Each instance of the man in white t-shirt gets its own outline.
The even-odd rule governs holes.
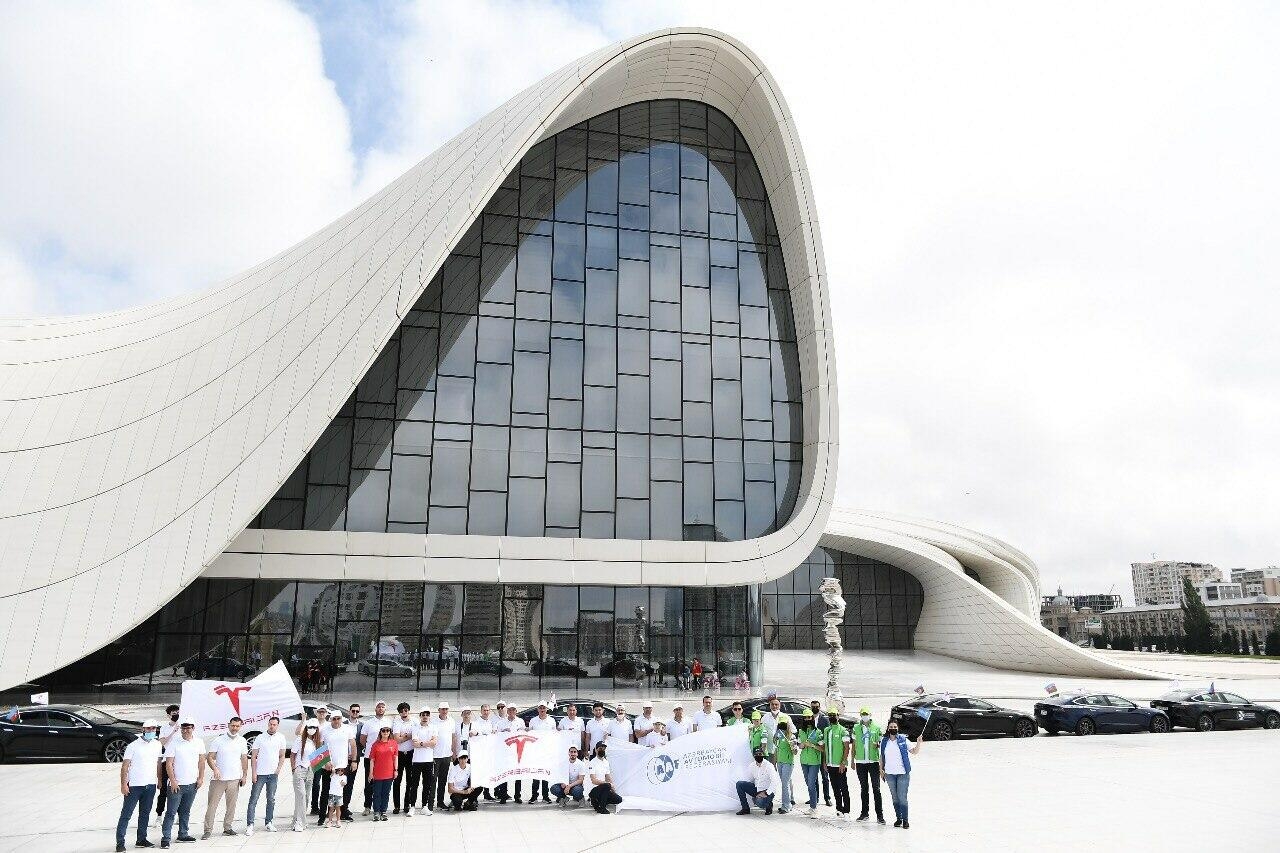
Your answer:
[[[231,837],[238,834],[232,829],[239,789],[245,785],[249,775],[249,749],[246,740],[239,733],[242,726],[242,719],[235,715],[228,721],[227,732],[216,737],[211,743],[205,757],[213,777],[210,783],[202,840],[211,838],[218,806],[225,798],[225,807],[223,817],[223,834]]]
[[[607,758],[607,743],[601,743],[596,746],[594,755],[586,769],[586,778],[589,783],[587,794],[594,809],[601,814],[609,814],[607,806],[619,804],[623,800],[614,790],[610,767]]]
[[[344,779],[341,783],[344,788],[351,783],[357,763],[356,725],[348,724],[340,715],[333,715],[319,733],[321,743],[328,748],[330,764],[322,769],[321,777],[320,802],[327,805],[334,779],[332,770],[337,767],[345,767]],[[327,813],[323,807],[316,825],[324,826],[328,818]],[[342,820],[346,819],[347,815],[342,815]]]
[[[483,738],[493,734],[495,721],[488,703],[482,703],[480,706],[479,715],[472,720],[470,726],[470,738]],[[490,789],[484,787],[482,794],[484,801],[488,802],[494,800]]]
[[[666,731],[669,739],[673,740],[678,737],[686,735],[693,731],[693,724],[691,720],[685,716],[683,706],[680,702],[674,706],[672,719],[666,725]]]
[[[556,720],[548,713],[549,705],[547,700],[539,700],[537,707],[537,714],[529,721],[528,730],[533,731],[556,731],[558,726]],[[550,803],[549,780],[536,780],[531,781],[531,791],[529,804],[536,803],[540,794],[545,803]]]
[[[411,768],[413,751],[412,734],[419,722],[410,715],[411,706],[406,702],[400,702],[397,706],[398,717],[392,722],[392,736],[398,743],[396,776],[393,788],[393,814],[401,814],[401,796]]]
[[[438,706],[437,713],[431,723],[437,741],[433,749],[434,762],[435,788],[429,803],[433,808],[442,809],[448,807],[447,792],[448,772],[458,751],[456,720],[449,715],[449,703],[441,701]]]
[[[637,743],[643,743],[643,739],[653,731],[655,720],[652,701],[646,700],[642,703],[642,714],[634,720],[634,734]]]
[[[560,719],[557,726],[558,730],[574,733],[575,737],[572,742],[576,747],[578,752],[582,752],[585,748],[583,742],[585,729],[583,720],[577,715],[577,708],[575,704],[569,704],[566,708],[566,715]]]
[[[464,751],[458,754],[456,762],[449,770],[447,776],[447,787],[452,809],[456,812],[476,810],[481,789],[472,785],[468,754]]]
[[[564,807],[570,797],[580,805],[584,798],[583,782],[584,778],[584,762],[578,760],[579,748],[571,744],[567,749],[568,757],[567,763],[560,768],[560,779],[549,788],[559,806]]]
[[[375,715],[371,718],[360,718],[358,732],[358,742],[361,752],[364,777],[363,799],[363,815],[368,816],[372,810],[373,792],[370,757],[373,744],[378,738],[380,729],[385,725],[391,725],[390,719],[387,715],[387,706],[385,701],[379,699],[375,704]]]
[[[139,847],[152,847],[147,838],[148,818],[159,780],[158,768],[162,747],[157,736],[159,726],[156,721],[148,719],[143,723],[141,736],[127,745],[120,772],[120,789],[124,799],[116,831],[116,851],[120,853],[125,850],[125,834],[136,808],[139,813],[136,841]]]
[[[267,798],[265,809],[264,827],[267,832],[276,832],[273,823],[276,792],[279,776],[285,765],[286,741],[284,735],[279,731],[280,719],[274,716],[269,719],[267,731],[255,738],[251,751],[252,788],[247,810],[246,827],[246,836],[253,835],[257,801],[264,787]]]
[[[499,716],[494,725],[494,733],[507,733],[524,731],[527,727],[523,719],[517,715],[515,705],[500,701],[497,706],[499,710]],[[503,783],[495,788],[493,794],[500,804],[504,804],[510,799],[509,794],[508,783]],[[515,783],[515,802],[518,804],[522,802],[522,782],[518,779]]]
[[[405,817],[413,817],[419,796],[419,787],[421,784],[421,813],[428,816],[432,814],[434,791],[434,753],[437,740],[437,728],[433,726],[430,709],[424,706],[420,710],[418,723],[411,732],[411,765],[404,809]]]
[[[711,696],[707,695],[702,698],[702,709],[693,715],[693,728],[694,732],[707,730],[721,726],[723,722],[719,714],[712,709],[713,701]]]
[[[598,701],[593,704],[592,713],[592,718],[586,722],[584,729],[584,754],[593,756],[597,745],[607,739],[610,729],[610,721],[604,717],[604,704]]]
[[[178,722],[180,733],[179,737],[171,740],[166,750],[166,779],[170,789],[162,831],[162,846],[167,846],[171,839],[175,815],[179,823],[178,841],[190,842],[196,840],[189,832],[190,812],[199,788],[204,782],[206,748],[204,742],[195,735],[195,720],[189,716],[180,718]]]
[[[632,722],[626,713],[624,705],[620,703],[615,708],[616,717],[611,721],[606,743],[613,744],[621,742],[626,743],[634,742],[634,730]]]

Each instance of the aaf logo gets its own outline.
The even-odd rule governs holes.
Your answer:
[[[225,685],[219,685],[213,689],[215,694],[227,696],[237,716],[240,714],[240,694],[252,689],[252,685],[240,685],[233,687]]]
[[[509,746],[515,745],[516,750],[517,764],[522,763],[522,756],[526,743],[538,742],[538,737],[527,734],[513,736],[505,739],[504,743]]]
[[[664,753],[651,757],[646,765],[646,777],[651,784],[661,784],[671,780],[679,766],[679,762]]]

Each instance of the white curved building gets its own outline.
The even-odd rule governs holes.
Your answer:
[[[835,379],[824,263],[809,179],[796,131],[772,76],[746,47],[715,31],[686,29],[655,32],[598,50],[521,92],[341,219],[281,254],[203,293],[110,314],[0,324],[0,626],[0,689],[23,683],[161,689],[186,673],[237,677],[278,656],[321,689],[412,678],[416,687],[603,685],[643,680],[697,655],[728,670],[759,666],[761,586],[776,591],[820,544],[875,551],[917,577],[925,592],[919,627],[908,630],[905,586],[887,591],[883,644],[916,646],[1022,668],[1106,671],[1106,663],[1050,640],[1023,641],[1021,615],[1039,599],[1035,567],[1016,551],[973,534],[861,516],[828,528],[838,448]],[[994,654],[975,633],[989,616],[989,640],[1019,636],[1014,652]],[[956,564],[978,571],[984,584],[970,584]]]

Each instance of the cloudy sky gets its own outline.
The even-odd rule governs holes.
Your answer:
[[[1280,73],[1280,12],[1263,4],[840,4],[821,14],[780,15],[777,5],[652,2],[561,4],[510,2],[348,4],[340,0],[174,3],[3,4],[0,11],[0,314],[20,315],[110,310],[200,288],[282,249],[343,212],[509,96],[583,53],[632,34],[679,23],[718,27],[746,41],[773,70],[793,110],[814,178],[832,290],[841,392],[840,501],[971,525],[1015,543],[1039,561],[1045,586],[1131,595],[1127,563],[1151,557],[1204,560],[1226,567],[1280,564]]]

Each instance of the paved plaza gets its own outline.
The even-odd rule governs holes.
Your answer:
[[[373,822],[361,818],[336,830],[319,829],[213,840],[174,848],[234,850],[431,850],[482,853],[498,850],[609,851],[877,850],[900,851],[1162,851],[1203,850],[1264,851],[1277,849],[1276,799],[1280,761],[1280,732],[1259,730],[1202,734],[1180,730],[1169,735],[1053,736],[924,744],[911,779],[911,830],[835,820],[832,809],[819,808],[819,820],[799,814],[772,815],[626,813],[601,817],[587,808],[562,810],[552,806],[483,806],[479,812]],[[7,765],[2,768],[6,806],[13,817],[0,830],[0,850],[60,851],[112,849],[112,832],[118,812],[117,767],[99,764]],[[878,719],[918,683],[930,690],[978,693],[1015,708],[1029,708],[1042,693],[1047,677],[997,671],[927,654],[857,652],[847,656],[846,692],[856,705],[869,704]],[[1280,702],[1280,662],[1125,654],[1146,667],[1174,672],[1187,684],[1213,680],[1257,701]],[[824,682],[824,657],[816,652],[768,652],[765,662],[771,688],[805,697]],[[1170,682],[1080,682],[1053,678],[1062,689],[1101,687],[1144,701],[1162,692]],[[287,814],[292,795],[282,788],[277,802]],[[241,797],[236,829],[242,830],[246,796]],[[193,813],[193,824],[204,816],[203,795]],[[670,694],[657,702],[661,712],[674,701]],[[153,710],[132,706],[130,717]],[[358,696],[366,708],[374,697]]]

